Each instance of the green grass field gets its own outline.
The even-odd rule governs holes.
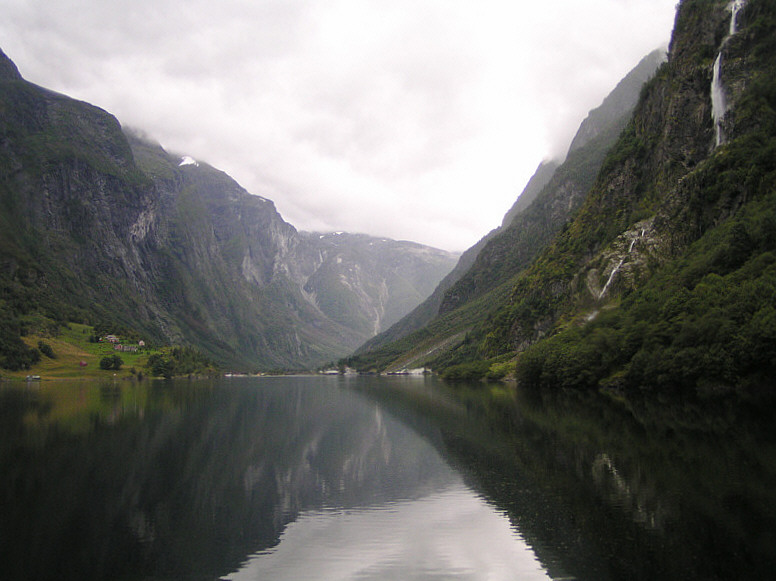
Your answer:
[[[119,353],[115,352],[111,343],[91,343],[88,338],[94,334],[93,327],[86,325],[70,323],[67,327],[63,327],[57,337],[51,337],[32,334],[23,338],[27,345],[37,348],[39,339],[52,346],[56,359],[43,355],[40,362],[29,370],[13,371],[2,370],[2,378],[23,379],[30,375],[38,375],[43,379],[100,379],[116,377],[130,377],[134,375],[131,370],[142,371],[152,351],[146,350],[135,353]],[[119,371],[99,369],[99,363],[102,357],[118,354],[124,362]],[[81,362],[85,362],[86,366],[81,366]]]

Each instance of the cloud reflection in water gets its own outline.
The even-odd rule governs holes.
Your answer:
[[[494,581],[520,579],[549,579],[532,551],[511,527],[509,520],[458,480],[441,491],[419,499],[392,502],[368,508],[320,510],[304,513],[284,531],[277,547],[253,555],[238,571],[225,578],[234,581],[270,579],[279,581],[367,579],[449,579],[452,575],[457,579]]]

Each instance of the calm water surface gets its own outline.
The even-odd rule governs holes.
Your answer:
[[[776,565],[776,448],[771,414],[760,406],[744,416],[740,406],[656,402],[623,404],[577,394],[525,394],[501,387],[447,387],[432,378],[291,377],[135,384],[53,383],[0,387],[0,579],[204,579],[257,580],[460,579],[483,580],[542,579],[767,579]]]

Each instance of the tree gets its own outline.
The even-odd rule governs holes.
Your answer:
[[[99,367],[104,370],[120,370],[121,366],[123,365],[123,361],[120,356],[115,354],[113,355],[104,357],[100,360]]]
[[[54,352],[52,347],[47,343],[39,339],[38,344],[38,350],[44,355],[52,359],[56,359],[56,355]]]
[[[0,300],[0,368],[8,369],[14,371],[28,369],[40,361],[40,352],[36,349],[28,347],[20,338],[20,325],[18,320]]]
[[[171,360],[158,353],[154,353],[148,358],[147,366],[153,375],[158,377],[161,376],[168,378],[172,377],[174,364]]]

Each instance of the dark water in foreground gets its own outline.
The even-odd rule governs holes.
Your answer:
[[[769,409],[742,410],[719,401],[703,405],[660,401],[623,404],[577,394],[516,394],[506,389],[458,386],[452,391],[432,378],[377,378],[303,377],[133,384],[67,383],[0,387],[0,579],[213,579],[258,580],[464,579],[471,580],[553,579],[769,579],[776,570],[776,428]]]

